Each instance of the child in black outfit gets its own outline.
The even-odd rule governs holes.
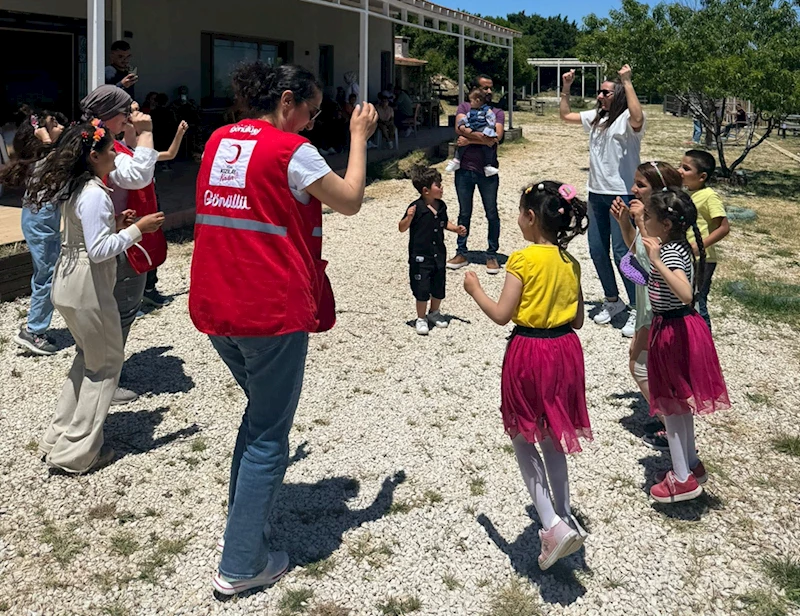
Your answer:
[[[448,221],[446,205],[441,199],[443,195],[441,174],[435,169],[419,166],[412,171],[412,183],[420,194],[420,198],[409,205],[404,216],[399,223],[399,231],[404,232],[410,228],[409,249],[410,283],[412,292],[416,299],[417,318],[415,327],[418,335],[427,335],[429,331],[429,322],[436,327],[446,328],[449,322],[440,315],[440,305],[445,296],[446,272],[446,252],[443,235],[445,229],[463,236],[467,233],[466,227],[453,225]],[[430,312],[427,311],[430,298]]]

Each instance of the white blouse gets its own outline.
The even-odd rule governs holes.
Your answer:
[[[117,232],[114,205],[110,195],[112,191],[101,182],[100,178],[95,178],[86,184],[74,202],[75,212],[81,222],[83,229],[85,246],[90,260],[96,264],[114,258],[141,240],[142,234],[137,225],[132,225],[127,228]]]

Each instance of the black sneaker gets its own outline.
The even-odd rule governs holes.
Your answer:
[[[665,431],[662,430],[657,432],[645,434],[642,438],[642,442],[647,446],[655,450],[662,451],[669,451],[669,445]]]
[[[163,307],[171,301],[170,299],[160,294],[156,288],[151,290],[145,290],[143,297],[143,302],[151,306],[158,308]]]
[[[14,342],[23,348],[37,355],[49,356],[56,353],[58,349],[46,335],[39,335],[28,332],[26,326],[22,325],[19,332],[14,338]]]
[[[659,419],[655,418],[643,426],[643,432],[646,434],[650,434],[659,432],[664,430],[664,425]]]

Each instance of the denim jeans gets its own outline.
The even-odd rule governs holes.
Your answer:
[[[704,277],[701,283],[698,291],[697,310],[699,314],[703,317],[710,331],[712,329],[710,317],[708,310],[707,303],[712,281],[712,278],[716,268],[717,262],[707,262],[705,265]]]
[[[304,331],[276,337],[210,337],[212,344],[246,394],[248,400],[239,429],[231,466],[225,546],[219,568],[220,574],[233,579],[246,579],[256,576],[268,565],[269,517],[288,465],[289,451],[289,435],[302,388],[309,335]]]
[[[61,213],[60,208],[45,205],[35,214],[27,207],[22,209],[21,218],[22,231],[31,255],[33,267],[33,275],[31,281],[31,299],[26,328],[32,333],[42,335],[49,328],[54,310],[51,297],[54,269],[60,253],[61,239],[60,227],[61,221]]]
[[[616,278],[609,253],[612,248],[614,259],[618,269],[621,260],[628,250],[618,223],[611,213],[611,205],[616,197],[612,195],[603,195],[589,192],[589,217],[588,238],[590,254],[606,298],[618,297],[619,293]],[[635,308],[635,284],[622,276],[623,281],[631,308]],[[620,195],[627,205],[630,201],[631,195]]]
[[[702,131],[703,130],[701,121],[698,119],[693,119],[693,133],[692,140],[694,143],[699,144],[701,139]]]
[[[466,256],[473,206],[474,192],[476,185],[480,193],[488,223],[488,248],[486,252],[487,258],[496,258],[499,247],[500,221],[497,205],[497,199],[499,184],[499,175],[487,177],[482,173],[461,169],[455,172],[455,186],[459,204],[458,224],[466,228],[467,232],[463,237],[459,236],[457,240],[457,254]]]

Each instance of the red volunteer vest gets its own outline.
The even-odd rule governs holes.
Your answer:
[[[197,181],[195,237],[189,296],[189,311],[193,323],[203,333],[222,336],[279,336],[299,331],[314,332],[329,330],[335,322],[335,308],[332,289],[325,273],[327,262],[321,259],[322,239],[322,213],[320,200],[312,198],[306,206],[295,199],[288,186],[288,166],[293,153],[308,140],[298,135],[281,131],[264,121],[246,120],[217,129],[207,143]]]
[[[126,256],[133,269],[139,274],[143,274],[156,268],[165,262],[167,254],[167,243],[162,229],[158,229],[155,233],[143,234],[141,240],[126,251]],[[158,205],[153,181],[147,187],[137,190],[128,190],[127,208],[135,210],[138,217],[158,212]],[[122,143],[115,140],[114,147],[118,155],[133,156],[133,151]],[[108,185],[108,177],[103,181]]]

